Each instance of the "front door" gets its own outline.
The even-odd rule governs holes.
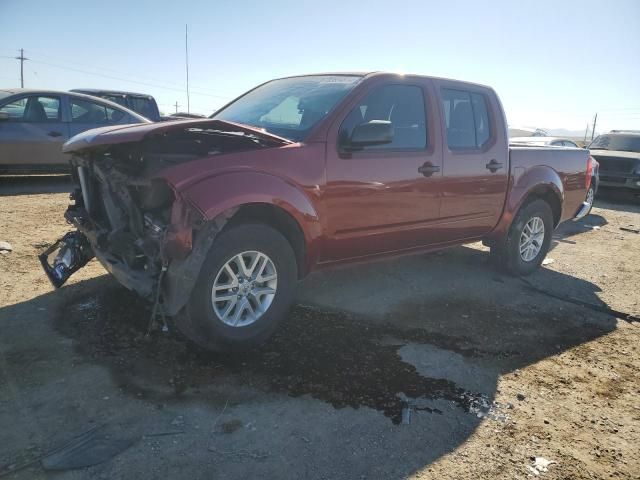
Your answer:
[[[435,115],[430,81],[405,79],[397,82],[375,85],[355,99],[348,114],[332,128],[328,138],[348,139],[356,125],[374,120],[391,121],[394,134],[392,143],[363,148],[359,150],[345,151],[331,141],[327,146],[327,180],[324,205],[325,228],[328,233],[321,261],[333,261],[407,249],[430,243],[429,226],[439,218],[440,202],[438,188],[442,164],[442,151],[436,140],[437,122],[429,122]]]
[[[450,84],[444,80],[435,81],[440,100],[444,147],[443,166],[440,238],[448,242],[481,236],[489,232],[499,221],[505,201],[508,181],[508,155],[502,111],[494,93],[482,87],[461,88],[459,83]]]
[[[15,99],[11,100],[0,106],[0,110],[4,115],[0,122],[0,165],[5,166],[9,165],[27,170],[35,169],[44,167],[66,165],[69,161],[62,152],[62,145],[69,137],[68,124],[62,121],[61,97],[53,95],[26,95]]]

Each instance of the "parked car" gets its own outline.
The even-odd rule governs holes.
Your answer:
[[[588,146],[591,153],[600,164],[600,186],[605,187],[612,187],[640,193],[640,132],[628,131],[612,131],[611,133],[600,135]]]
[[[508,129],[508,135],[511,139],[511,137],[532,137],[530,136],[539,137],[545,137],[550,135],[546,130],[540,128],[518,127],[513,127],[509,126]]]
[[[153,96],[145,94],[139,93],[112,90],[92,89],[73,89],[71,92],[81,93],[105,99],[114,102],[135,112],[154,122],[161,121],[161,117],[157,103]]]
[[[571,140],[559,137],[542,136],[529,136],[527,137],[517,137],[509,138],[509,145],[514,145],[546,146],[559,146],[564,147],[579,148],[575,142]]]
[[[266,339],[274,330],[293,300],[297,281],[310,272],[335,265],[429,251],[480,240],[491,247],[491,255],[515,275],[528,275],[539,267],[549,248],[553,229],[561,222],[586,214],[584,201],[588,184],[589,152],[583,149],[507,147],[505,118],[499,99],[491,88],[471,83],[419,76],[376,73],[368,74],[326,74],[284,78],[264,83],[222,108],[209,119],[98,129],[74,137],[63,148],[71,154],[78,188],[65,216],[77,228],[40,256],[51,281],[58,286],[93,255],[125,286],[152,302],[165,315],[175,316],[178,327],[195,341],[211,349],[243,348]]]
[[[0,173],[22,174],[26,173],[69,172],[69,158],[61,152],[63,143],[78,133],[101,126],[140,123],[150,123],[145,118],[115,103],[81,94],[41,90],[13,89],[0,90]]]

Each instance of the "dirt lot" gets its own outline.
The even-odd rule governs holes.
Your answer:
[[[173,333],[146,335],[150,309],[108,277],[95,261],[55,293],[39,269],[36,253],[68,230],[61,217],[67,201],[65,179],[0,179],[0,240],[10,241],[15,251],[0,256],[0,476],[34,460],[96,426],[104,425],[99,431],[130,446],[109,461],[84,469],[50,473],[36,462],[6,478],[114,479],[285,478],[331,479],[380,478],[487,479],[532,477],[535,456],[554,461],[540,476],[551,479],[640,478],[640,325],[582,305],[580,301],[638,316],[640,312],[640,235],[619,228],[640,225],[640,206],[622,198],[599,200],[590,217],[563,226],[555,235],[550,264],[524,282],[501,274],[488,265],[486,250],[479,243],[435,254],[346,268],[312,276],[300,285],[298,303],[271,342],[249,354],[227,357],[208,354]]]

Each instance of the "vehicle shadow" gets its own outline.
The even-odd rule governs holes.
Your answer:
[[[559,243],[575,244],[576,242],[569,238],[596,229],[596,230],[608,224],[608,222],[604,216],[592,213],[591,213],[579,220],[562,222],[553,233],[552,239],[550,247],[550,251],[557,247]]]
[[[69,175],[60,174],[62,175],[42,175],[16,176],[0,175],[0,196],[8,196],[32,194],[55,193],[60,193],[71,192],[73,188],[73,184]]]
[[[210,401],[218,413],[221,399],[210,390],[214,388],[238,399],[248,386],[258,392],[247,407],[239,400],[229,408],[246,408],[245,418],[276,418],[279,431],[261,437],[261,448],[279,454],[245,467],[223,462],[215,467],[219,473],[229,469],[227,478],[268,475],[284,461],[289,477],[309,476],[309,472],[333,472],[336,464],[348,467],[348,477],[405,478],[462,445],[482,421],[505,421],[507,406],[494,403],[499,377],[602,336],[616,329],[616,319],[545,295],[524,282],[489,268],[486,252],[463,246],[438,254],[410,257],[316,273],[300,285],[298,301],[273,338],[260,348],[240,354],[222,355],[205,352],[177,334],[144,336],[149,325],[149,306],[105,276],[83,281],[22,303],[0,309],[0,318],[18,318],[58,302],[53,328],[70,340],[81,363],[106,366],[119,393],[152,406],[171,403],[172,408]],[[600,305],[598,285],[544,268],[527,279],[531,285]],[[24,359],[12,357],[9,346],[5,375],[24,375]],[[227,451],[244,448],[252,433],[243,431],[229,438]],[[299,437],[301,429],[315,440],[305,445],[305,455],[290,447],[291,438]],[[275,395],[302,406],[287,413],[273,399]],[[410,408],[413,413],[409,425],[401,425]],[[397,459],[389,455],[390,450],[403,452]],[[335,406],[335,413],[327,412],[323,404]]]

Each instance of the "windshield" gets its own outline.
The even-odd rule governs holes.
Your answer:
[[[362,78],[357,76],[333,75],[311,76],[287,78],[271,81],[247,93],[222,110],[214,114],[211,118],[235,122],[263,129],[268,132],[295,141],[303,141],[312,128],[317,125],[356,84]]]
[[[589,145],[589,149],[595,149],[634,152],[640,152],[640,135],[600,135]]]

